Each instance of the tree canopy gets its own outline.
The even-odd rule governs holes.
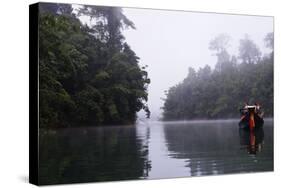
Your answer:
[[[204,119],[231,118],[239,116],[238,110],[242,107],[245,102],[253,103],[258,102],[262,106],[266,116],[273,116],[273,34],[269,33],[265,38],[265,43],[268,48],[272,50],[270,54],[265,54],[261,58],[261,52],[255,43],[246,34],[245,38],[240,40],[239,51],[238,57],[229,55],[227,48],[229,44],[229,37],[224,34],[217,37],[211,41],[209,49],[215,52],[217,59],[217,64],[213,70],[207,65],[196,72],[193,68],[189,68],[187,77],[180,83],[171,87],[168,91],[164,100],[163,113],[163,120],[195,119]]]
[[[134,27],[133,23],[123,14],[121,8],[110,7],[84,6],[75,14],[71,5],[42,3],[40,4],[39,27],[39,97],[40,112],[39,110],[40,127],[57,127],[87,125],[122,124],[133,123],[136,119],[136,113],[142,109],[146,111],[148,117],[150,113],[147,104],[147,88],[150,81],[144,67],[139,66],[139,59],[135,53],[125,41],[122,31],[123,28]],[[92,25],[82,24],[79,18],[82,14],[96,21]]]

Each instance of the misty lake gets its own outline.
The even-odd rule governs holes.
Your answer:
[[[273,170],[273,119],[265,119],[264,128],[252,134],[238,128],[238,120],[206,121],[182,121],[168,122],[154,121],[140,122],[136,125],[120,126],[116,126],[68,128],[55,130],[40,130],[39,172],[39,182],[42,184],[65,183],[123,180],[136,179],[151,179],[195,176],[252,172],[269,171]]]

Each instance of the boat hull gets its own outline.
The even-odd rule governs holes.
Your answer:
[[[250,115],[244,115],[241,119],[239,123],[239,128],[244,129],[250,129]],[[254,114],[254,125],[255,123],[254,129],[258,129],[262,127],[263,127],[264,122],[263,118],[260,117],[256,114]]]

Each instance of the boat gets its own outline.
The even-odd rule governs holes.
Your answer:
[[[240,109],[241,117],[239,124],[239,127],[243,129],[247,129],[251,130],[258,129],[262,127],[263,127],[264,122],[263,117],[263,112],[260,111],[260,106],[256,105],[252,105],[252,106],[247,105],[242,109]]]

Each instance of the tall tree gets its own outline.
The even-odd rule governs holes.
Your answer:
[[[122,31],[122,27],[133,26],[133,23],[126,18],[121,9],[109,7],[97,7],[93,6],[80,9],[88,11],[82,11],[77,14],[72,14],[72,7],[67,7],[61,4],[55,4],[41,3],[39,26],[39,47],[40,51],[39,55],[40,83],[40,127],[52,127],[84,125],[121,124],[125,124],[134,123],[136,119],[136,113],[142,109],[146,111],[148,117],[150,113],[147,104],[147,88],[150,81],[144,67],[140,67],[138,63],[139,59],[135,53],[125,41]],[[82,24],[78,17],[83,14],[96,21],[90,26]]]
[[[40,12],[43,13],[49,13],[55,15],[72,15],[73,10],[72,5],[68,4],[52,3],[40,3],[39,8],[40,6]]]
[[[89,16],[94,24],[92,25],[92,29],[95,30],[101,30],[102,32],[103,38],[107,41],[108,45],[111,49],[110,49],[114,54],[115,50],[121,50],[124,37],[121,30],[125,28],[130,28],[135,29],[134,23],[126,17],[123,13],[122,8],[116,7],[106,7],[92,6],[86,5],[79,9],[79,15],[85,15]]]
[[[242,61],[244,63],[257,63],[260,59],[261,57],[261,53],[259,49],[255,43],[250,38],[248,35],[245,35],[245,38],[240,40],[239,49],[239,57]]]
[[[222,70],[222,65],[227,62],[229,62],[230,56],[227,50],[230,46],[230,39],[231,39],[229,35],[225,34],[220,34],[210,42],[209,47],[210,50],[215,52],[215,54],[217,57],[217,61],[216,70],[219,72],[223,71]]]
[[[187,76],[183,81],[176,85],[171,87],[166,94],[166,99],[164,99],[163,114],[163,119],[166,120],[193,119],[205,119],[228,118],[239,117],[239,110],[243,105],[244,102],[254,103],[257,102],[261,104],[267,117],[273,116],[273,53],[269,56],[267,55],[257,58],[257,53],[251,53],[256,50],[252,50],[245,49],[248,45],[253,49],[258,49],[258,47],[254,45],[253,41],[243,39],[243,52],[245,51],[251,54],[249,56],[251,59],[248,64],[248,56],[247,54],[245,62],[239,63],[236,57],[226,58],[223,60],[219,56],[223,55],[226,51],[228,42],[224,36],[219,36],[210,42],[210,50],[214,51],[218,57],[217,63],[213,71],[208,65],[196,71],[192,68],[190,68]],[[264,40],[273,42],[269,33]]]
[[[273,32],[269,33],[268,33],[265,38],[264,40],[265,42],[266,47],[271,49],[272,51],[274,47],[274,36]]]

